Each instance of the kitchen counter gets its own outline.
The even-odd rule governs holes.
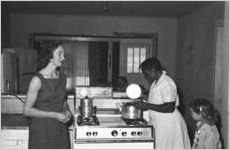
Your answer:
[[[1,130],[29,130],[29,127],[25,126],[3,126],[2,125]]]
[[[23,114],[23,109],[26,97],[26,95],[24,94],[19,94],[17,95],[1,95],[1,112],[5,114]],[[68,101],[67,101],[69,105],[69,107],[72,113],[74,109],[74,95],[69,95],[68,97]]]
[[[26,94],[17,94],[13,95],[1,94],[1,98],[4,99],[14,99],[18,97],[18,98],[25,99],[26,98]],[[72,94],[70,95],[68,95],[68,99],[73,99],[74,97],[74,95]]]
[[[27,95],[19,94],[17,95],[1,95],[1,129],[26,129],[27,131],[29,124],[29,119],[23,115],[23,109],[26,96]],[[68,98],[68,104],[70,101],[70,104],[72,109],[74,95],[70,95]],[[71,130],[73,128],[71,124],[70,123],[69,128]]]

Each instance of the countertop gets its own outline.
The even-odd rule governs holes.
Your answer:
[[[25,99],[26,98],[26,94],[15,94],[13,95],[1,94],[1,98],[4,99],[14,99],[18,97],[18,98]],[[70,94],[72,95],[68,95],[68,98],[73,99],[74,97],[74,95]]]
[[[27,126],[1,126],[1,130],[29,130],[29,127]]]
[[[28,129],[29,127],[29,118],[26,117],[22,114],[1,114],[1,129]],[[72,129],[73,128],[72,123],[74,122],[70,122],[68,123],[69,129]]]
[[[18,97],[22,99],[25,99],[26,98],[26,94],[8,94],[10,95],[5,94],[1,94],[1,98],[6,98],[11,99],[11,98],[13,99]],[[129,99],[125,92],[121,92],[113,91],[113,98],[110,99],[119,99],[117,98],[122,99]],[[68,95],[68,99],[73,99],[75,98],[74,93],[69,93]]]

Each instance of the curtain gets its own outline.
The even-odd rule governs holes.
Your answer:
[[[67,88],[70,89],[75,89],[75,86],[88,86],[89,84],[89,78],[88,59],[88,42],[64,42],[65,56],[65,62],[63,66],[63,70],[64,72],[67,76]]]
[[[92,86],[105,86],[107,85],[108,67],[108,42],[89,42],[89,66],[90,84]]]

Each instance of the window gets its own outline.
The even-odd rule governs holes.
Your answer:
[[[127,50],[127,73],[141,73],[141,70],[139,68],[140,64],[146,59],[146,48],[144,47],[128,47]]]

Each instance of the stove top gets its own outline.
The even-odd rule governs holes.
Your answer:
[[[77,118],[77,123],[74,129],[76,134],[75,135],[75,139],[79,141],[90,139],[95,139],[99,140],[99,139],[103,140],[108,139],[124,140],[124,139],[128,140],[135,139],[135,140],[152,139],[153,137],[153,126],[147,123],[144,119],[136,120],[131,120],[123,119],[120,115],[118,116],[98,116],[94,118],[86,118],[82,119],[79,115]]]
[[[88,118],[83,118],[79,115],[76,120],[77,120],[77,125],[80,126],[112,126],[144,126],[148,125],[147,121],[146,120],[142,118],[138,119],[129,119],[123,118],[120,116],[116,116],[110,117],[112,116],[97,117],[96,115],[92,117]]]
[[[93,116],[89,118],[83,118],[79,115],[77,118],[77,124],[80,126],[98,126],[99,124],[99,122],[96,116]]]
[[[126,124],[126,125],[131,126],[141,126],[149,124],[147,122],[147,121],[142,118],[138,119],[128,119],[122,118]]]

